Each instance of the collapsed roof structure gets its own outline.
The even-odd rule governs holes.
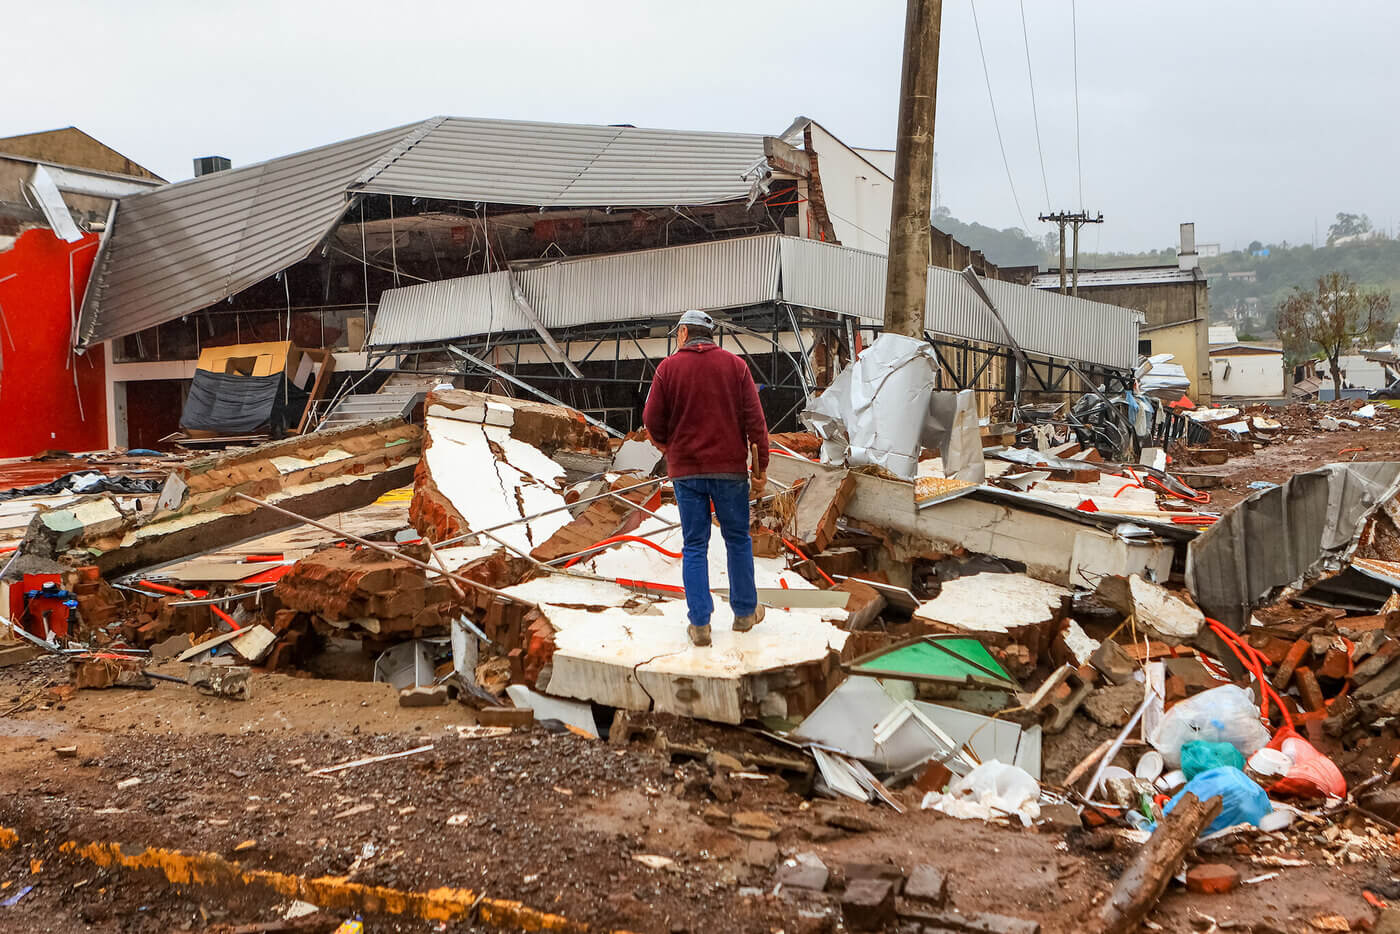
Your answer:
[[[479,387],[505,384],[575,406],[616,431],[629,430],[653,362],[669,351],[665,326],[688,306],[724,311],[733,328],[725,338],[762,373],[769,420],[779,426],[880,328],[891,178],[810,118],[799,118],[778,136],[438,117],[122,198],[102,244],[76,329],[79,347],[114,340],[117,361],[192,360],[205,345],[281,339],[338,352],[339,393],[320,417],[354,387],[364,393],[392,371],[453,372]],[[1138,313],[1000,281],[1001,272],[977,253],[949,249],[948,261],[966,259],[967,274],[931,267],[927,330],[942,359],[946,388],[979,388],[986,403],[1025,392],[1074,392],[1090,385],[1124,386],[1136,361]],[[374,381],[355,375],[379,369]]]

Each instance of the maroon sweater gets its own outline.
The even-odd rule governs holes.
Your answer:
[[[701,474],[748,474],[748,445],[757,443],[759,452],[758,469],[765,474],[770,456],[766,422],[748,366],[738,357],[710,342],[686,344],[658,366],[645,407],[643,420],[652,440],[666,447],[668,471],[672,478]]]

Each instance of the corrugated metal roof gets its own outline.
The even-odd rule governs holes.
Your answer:
[[[1080,269],[1078,279],[1080,288],[1131,285],[1148,285],[1168,283],[1188,283],[1196,281],[1193,270],[1184,270],[1171,266],[1094,270]],[[1037,274],[1031,281],[1031,286],[1040,289],[1058,289],[1060,285],[1059,271]],[[1073,283],[1072,271],[1066,271],[1066,283]]]
[[[86,291],[79,327],[79,344],[84,346],[144,329],[213,304],[282,270],[305,257],[328,232],[346,208],[346,188],[362,170],[413,127],[401,127],[261,163],[208,175],[120,199],[113,229],[104,236],[103,250]]]
[[[447,199],[545,206],[659,206],[713,203],[747,196],[753,180],[743,177],[764,158],[763,135],[693,132],[625,127],[575,125],[458,118],[446,118],[382,167],[359,180],[359,190]]]
[[[763,136],[437,117],[426,121],[122,198],[86,295],[79,328],[81,346],[128,334],[206,307],[292,265],[316,247],[344,210],[348,193],[357,191],[537,206],[659,206],[712,203],[746,197],[753,182],[743,176],[764,159]]]
[[[560,262],[518,273],[523,292],[547,328],[673,316],[690,307],[715,310],[748,306],[780,299],[792,304],[860,317],[872,323],[882,323],[886,267],[884,256],[821,242],[771,234],[746,238]],[[1018,342],[1028,352],[1122,369],[1132,368],[1137,358],[1138,313],[1119,307],[986,279],[983,284]],[[491,277],[480,276],[385,291],[370,342],[377,346],[432,342],[511,329],[500,316],[499,286],[460,284]],[[989,311],[958,272],[931,267],[927,317],[929,331],[949,337],[1006,346],[1005,335]],[[529,324],[521,315],[513,330],[529,330]]]

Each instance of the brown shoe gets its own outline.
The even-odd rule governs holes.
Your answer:
[[[687,626],[687,634],[692,644],[697,647],[709,647],[712,643],[710,625],[698,626],[692,624]]]
[[[765,607],[759,604],[754,613],[743,616],[736,616],[733,623],[732,629],[736,632],[746,632],[750,630],[764,619],[765,615]]]

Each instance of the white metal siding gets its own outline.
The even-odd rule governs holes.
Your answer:
[[[983,280],[983,284],[1018,344],[1028,352],[1124,369],[1132,368],[1137,360],[1138,313],[1127,309],[994,280]],[[811,240],[783,238],[783,298],[790,303],[839,313],[857,315],[872,323],[882,323],[887,260],[884,256]],[[925,325],[930,332],[953,338],[1006,345],[1006,336],[990,311],[957,271],[930,267]]]

